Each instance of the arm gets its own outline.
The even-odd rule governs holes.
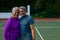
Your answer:
[[[7,40],[9,31],[10,25],[11,20],[9,18],[4,27],[4,36],[5,40]]]
[[[34,26],[34,22],[33,18],[30,18],[29,22],[30,24],[31,32],[32,36],[32,40],[35,40],[35,31]]]
[[[30,25],[32,36],[32,40],[35,40],[35,32],[34,25]]]

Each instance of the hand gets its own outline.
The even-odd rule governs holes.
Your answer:
[[[34,40],[36,39],[31,39]]]

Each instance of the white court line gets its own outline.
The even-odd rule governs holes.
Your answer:
[[[60,28],[60,26],[56,26],[58,27],[36,27],[39,28]]]
[[[41,34],[38,30],[36,26],[35,29],[40,37],[41,37],[42,40],[44,40],[44,39]]]

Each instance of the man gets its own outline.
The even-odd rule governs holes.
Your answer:
[[[20,6],[19,11],[20,17],[21,15],[20,22],[20,31],[21,29],[20,33],[21,31],[21,36],[20,40],[35,40],[35,34],[34,25],[34,21],[32,17],[26,14],[26,8],[24,6]]]

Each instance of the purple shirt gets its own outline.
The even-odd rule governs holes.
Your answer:
[[[19,18],[15,19],[11,17],[11,18],[8,19],[5,25],[4,30],[4,36],[5,40],[17,40],[17,39],[20,35],[20,27],[19,29],[20,25],[20,22],[19,24],[20,20],[18,19]]]

